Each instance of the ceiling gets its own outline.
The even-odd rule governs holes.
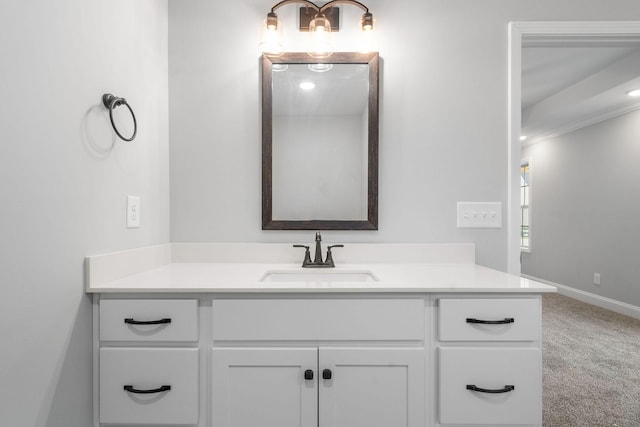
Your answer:
[[[527,142],[557,136],[640,108],[640,98],[633,98],[625,94],[631,89],[640,89],[640,38],[628,37],[543,37],[537,36],[523,41],[522,58],[522,125],[521,134],[527,136]]]

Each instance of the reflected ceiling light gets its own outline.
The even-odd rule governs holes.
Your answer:
[[[309,90],[314,89],[316,85],[312,82],[306,81],[299,83],[299,87],[304,90]]]
[[[520,141],[524,141],[527,140],[528,137],[524,135],[521,135],[520,137]]]
[[[640,97],[640,89],[634,89],[636,90],[632,90],[628,92],[627,91],[627,95],[631,96],[632,97]]]
[[[282,6],[292,3],[299,3],[304,5],[300,10],[300,31],[307,31],[311,34],[307,51],[310,56],[316,58],[326,58],[332,55],[333,49],[331,42],[331,32],[339,31],[339,9],[336,4],[347,4],[356,6],[365,11],[359,23],[363,33],[370,33],[373,29],[374,21],[373,16],[365,5],[355,0],[332,0],[322,6],[318,6],[307,0],[283,0],[273,6],[267,15],[260,45],[261,51],[265,54],[273,56],[282,55],[285,50],[281,39],[280,22],[275,11]]]

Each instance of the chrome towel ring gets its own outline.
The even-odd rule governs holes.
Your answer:
[[[137,131],[137,124],[135,115],[131,107],[124,98],[117,97],[111,94],[104,94],[102,98],[103,104],[109,111],[110,120],[113,128],[118,137],[125,141],[129,142],[133,141],[136,135]],[[130,138],[125,138],[119,131],[116,126],[114,122],[113,115],[113,111],[117,106],[125,105],[129,110],[133,119],[134,127],[133,133]]]

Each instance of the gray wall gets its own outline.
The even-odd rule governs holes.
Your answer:
[[[527,2],[508,0],[476,1],[368,0],[367,5],[376,18],[376,34],[382,61],[380,144],[379,232],[326,232],[326,239],[349,242],[476,242],[478,263],[503,270],[507,268],[507,228],[478,230],[456,228],[456,201],[501,201],[506,219],[507,179],[507,23],[515,20],[618,20],[640,19],[637,0],[544,0]],[[241,0],[225,2],[196,0],[170,2],[170,102],[172,242],[270,242],[311,241],[312,232],[262,232],[260,224],[261,179],[259,61],[258,43],[262,23],[274,2],[263,0]],[[291,35],[296,24],[294,20],[285,22]],[[343,25],[356,25],[356,20],[343,19]],[[347,41],[336,48],[347,51]]]
[[[0,194],[2,202],[0,213],[0,425],[8,427],[88,427],[92,422],[91,300],[84,294],[83,259],[86,255],[167,242],[169,237],[167,30],[167,2],[162,0],[32,0],[28,1],[3,1],[0,9]],[[101,97],[107,91],[127,98],[134,108],[140,127],[134,144],[115,141]],[[141,196],[142,228],[135,230],[125,230],[125,202],[127,193]]]
[[[209,1],[169,1],[171,41],[167,48],[167,0],[32,0],[5,2],[0,7],[0,128],[3,136],[0,145],[0,255],[2,259],[0,311],[0,424],[9,426],[88,427],[91,414],[91,321],[89,300],[83,292],[83,259],[86,255],[168,242],[170,229],[176,242],[277,241],[310,240],[312,233],[260,231],[260,130],[257,44],[262,20],[274,2],[263,0]],[[383,58],[381,113],[380,232],[328,234],[337,241],[477,242],[479,263],[506,269],[506,230],[459,230],[454,227],[456,200],[505,201],[507,168],[507,22],[514,20],[640,20],[636,0],[543,0],[525,3],[511,0],[387,1],[367,1],[376,17],[379,49]],[[108,91],[129,98],[138,116],[141,132],[133,145],[114,141],[99,96]],[[142,198],[142,227],[136,231],[124,229],[125,198],[128,193]],[[171,145],[168,149],[167,85],[171,94]],[[173,211],[169,224],[169,200]]]
[[[640,110],[625,115],[529,146],[523,150],[523,158],[530,158],[532,171],[531,228],[532,252],[522,254],[522,272],[526,274],[640,307],[640,266],[638,259],[640,200]],[[593,285],[594,272],[601,274],[601,285]]]

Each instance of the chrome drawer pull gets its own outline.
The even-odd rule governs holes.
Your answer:
[[[124,385],[124,390],[128,392],[139,394],[148,394],[159,393],[172,390],[170,385],[164,385],[156,389],[144,390],[135,389],[132,385]]]
[[[512,318],[505,318],[502,320],[481,320],[473,318],[467,318],[466,321],[467,323],[482,324],[507,324],[514,323],[516,319]]]
[[[127,324],[138,325],[148,325],[167,324],[172,322],[171,318],[163,318],[158,320],[148,321],[139,321],[135,320],[132,318],[125,318],[123,322]]]
[[[466,385],[466,389],[468,390],[485,393],[491,393],[493,394],[504,393],[512,391],[516,388],[512,385],[505,385],[504,388],[500,389],[488,389],[480,388],[475,385]]]

